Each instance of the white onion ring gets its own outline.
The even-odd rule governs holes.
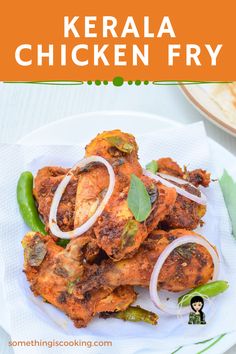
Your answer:
[[[163,178],[167,179],[182,185],[187,184],[188,184],[192,187],[198,190],[199,189],[188,181],[184,179],[174,176],[168,174],[156,172],[158,173],[156,174]]]
[[[176,177],[158,173],[158,175],[156,175],[151,172],[147,170],[143,169],[143,174],[148,177],[155,180],[155,181],[160,182],[164,185],[170,188],[175,188],[176,192],[181,195],[197,203],[202,205],[206,205],[207,204],[207,200],[205,195],[196,187],[187,181],[180,179]],[[199,197],[172,183],[165,179],[166,178],[167,178],[180,184],[188,184],[192,187],[198,190],[201,194],[201,196]]]
[[[157,288],[158,280],[160,272],[166,260],[172,252],[172,251],[178,247],[188,243],[196,243],[205,247],[211,256],[213,261],[214,267],[212,281],[216,281],[219,269],[219,258],[217,253],[213,246],[205,239],[199,235],[185,235],[178,238],[169,244],[163,251],[158,258],[153,270],[150,281],[149,289],[150,295],[152,301],[158,308],[167,313],[173,315],[182,315],[187,314],[191,311],[189,307],[182,307],[176,306],[176,308],[167,307],[166,303],[162,302],[159,296],[159,291]]]
[[[53,198],[50,210],[49,219],[49,227],[53,235],[65,239],[69,239],[77,237],[81,235],[91,228],[103,211],[113,192],[115,184],[115,175],[112,167],[108,161],[103,158],[99,156],[90,156],[90,157],[82,159],[73,166],[60,183],[57,188]],[[78,168],[82,168],[93,162],[98,162],[104,165],[107,169],[110,177],[109,186],[103,200],[98,207],[94,214],[83,224],[71,231],[66,232],[61,230],[60,229],[57,224],[57,212],[60,201],[65,190],[67,186],[71,179],[73,171]]]

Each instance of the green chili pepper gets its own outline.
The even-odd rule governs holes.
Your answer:
[[[216,281],[205,284],[198,287],[179,297],[178,302],[181,306],[186,306],[190,305],[191,298],[196,295],[196,293],[203,296],[212,297],[216,296],[221,293],[227,290],[229,286],[228,282],[227,281],[219,280],[220,281]]]
[[[117,312],[118,313],[113,313],[113,316],[119,319],[122,319],[126,321],[138,322],[142,321],[150,324],[155,325],[157,324],[158,316],[154,313],[150,311],[144,309],[139,306],[133,307],[135,306],[129,306],[126,310]]]
[[[17,188],[17,199],[19,207],[20,212],[26,224],[34,231],[39,232],[44,235],[46,235],[45,226],[39,217],[37,209],[35,203],[32,190],[33,190],[33,176],[31,172],[26,171],[22,173],[18,181]]]

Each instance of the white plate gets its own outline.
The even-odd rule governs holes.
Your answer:
[[[92,138],[99,132],[103,130],[110,130],[119,128],[128,131],[132,132],[133,135],[137,135],[150,132],[154,130],[163,129],[175,126],[179,126],[180,124],[169,119],[154,115],[145,113],[128,111],[100,111],[98,112],[92,112],[75,115],[66,118],[62,120],[53,122],[34,131],[22,138],[18,143],[25,144],[40,144],[38,145],[47,144],[75,144],[79,142],[88,141]]]
[[[144,113],[116,111],[116,112],[108,111],[106,112],[94,112],[72,116],[45,126],[29,134],[20,140],[19,143],[28,145],[43,144],[75,144],[79,142],[87,142],[99,132],[111,129],[119,128],[132,133],[136,136],[145,132],[153,132],[154,130],[165,129],[181,125],[176,122],[166,118],[154,115]],[[236,167],[234,171],[232,166],[236,166],[236,158],[218,144],[209,139],[212,153],[218,161],[218,173],[221,174],[224,167],[228,169],[231,174],[236,174]],[[236,337],[234,332],[225,336],[210,349],[206,352],[210,353],[221,354],[236,343]],[[210,345],[210,342],[204,344],[194,345],[183,348],[177,352],[180,354],[189,353],[196,353],[201,350]],[[158,349],[155,354],[162,354]]]
[[[234,100],[229,96],[225,96],[223,99],[225,111],[221,106],[218,101],[214,90],[219,89],[219,85],[221,87],[225,84],[205,84],[203,85],[179,85],[186,98],[209,120],[220,128],[234,136],[236,136],[236,126],[235,113],[234,115],[231,107],[231,114],[227,109],[229,103],[233,107],[232,103],[229,102]]]
[[[22,138],[18,143],[26,145],[61,144],[71,145],[76,144],[79,142],[84,142],[86,143],[100,131],[114,129],[118,128],[131,133],[136,136],[140,134],[151,132],[155,130],[166,129],[173,127],[179,126],[182,124],[165,117],[142,112],[128,111],[101,111],[97,112],[91,112],[70,116],[60,120],[51,123],[31,132]],[[236,176],[236,158],[230,152],[214,141],[209,138],[210,145],[214,156],[219,162],[218,167],[218,175],[220,176],[225,167],[232,175]]]

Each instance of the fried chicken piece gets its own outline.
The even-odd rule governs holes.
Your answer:
[[[174,161],[171,158],[167,157],[165,158],[161,158],[158,160],[157,161],[158,168],[158,172],[171,175],[176,177],[183,178],[184,173],[183,172],[180,166]]]
[[[136,254],[132,258],[116,262],[109,260],[105,260],[98,266],[94,269],[94,273],[87,276],[85,273],[81,282],[76,285],[75,294],[82,295],[94,289],[110,289],[122,285],[144,286],[145,287],[149,286],[150,279],[153,268],[159,256],[162,252],[171,242],[177,238],[187,234],[192,235],[197,235],[195,232],[182,229],[178,229],[167,232],[160,230],[153,231],[147,239],[143,243]],[[200,245],[191,243],[176,248],[170,255],[165,262],[159,276],[158,283],[159,288],[174,292],[183,291],[206,283],[212,278],[214,267],[212,259],[208,251]]]
[[[103,198],[109,183],[109,177],[106,169],[103,165],[95,163],[91,163],[81,170],[77,170],[73,175],[71,180],[66,189],[59,204],[57,219],[59,227],[64,231],[68,231],[82,224],[92,215]],[[116,181],[114,193],[120,193],[129,185],[131,172],[138,176],[142,176],[142,168],[139,163],[137,154],[138,148],[135,139],[132,135],[124,133],[119,130],[101,133],[86,146],[86,156],[96,155],[104,157],[112,164],[116,177]],[[38,205],[38,209],[46,225],[48,225],[49,214],[53,196],[59,184],[69,169],[58,167],[45,167],[38,171],[34,181],[34,196]]]
[[[59,184],[62,180],[69,169],[58,167],[45,167],[39,170],[34,180],[34,186],[33,193],[36,200],[38,206],[38,210],[43,219],[49,232],[48,224],[49,214],[53,196]],[[64,231],[68,231],[73,229],[74,223],[74,218],[75,202],[78,179],[75,174],[72,178],[65,191],[60,202],[57,215],[57,219],[59,227]]]
[[[79,264],[84,264],[88,263],[89,264],[98,263],[103,259],[105,259],[103,251],[98,247],[95,236],[92,230],[90,230],[81,236],[77,238],[72,239],[68,244],[66,247],[65,252],[68,258],[75,261],[81,263]]]
[[[110,131],[106,131],[102,133],[97,135],[86,147],[86,152],[85,156],[88,157],[93,155],[100,156],[104,158],[109,161],[113,168],[116,176],[115,192],[122,192],[125,187],[129,186],[130,178],[131,174],[135,174],[138,178],[142,176],[142,168],[138,160],[138,147],[135,139],[133,135],[123,132],[119,130],[114,130]]]
[[[159,225],[158,227],[163,229],[168,230],[180,228],[184,228],[190,230],[196,229],[198,225],[201,224],[201,218],[205,215],[206,211],[206,205],[201,205],[183,196],[178,194],[176,201],[171,211],[164,219]],[[186,181],[186,185],[178,185],[183,188],[184,188],[189,192],[198,196],[200,196],[200,192],[187,184],[188,181],[196,187],[203,186],[208,188],[210,181],[210,174],[204,170],[198,169],[189,172],[186,168],[183,171],[178,164],[170,158],[162,158],[157,161],[158,165],[158,172],[163,173],[183,179],[187,180]]]
[[[146,187],[150,194],[152,193],[152,210],[145,222],[140,223],[136,221],[132,213],[129,209],[127,200],[129,188],[127,188],[117,197],[113,196],[105,208],[101,216],[98,220],[94,227],[94,231],[97,239],[98,245],[112,258],[117,261],[124,258],[131,257],[136,251],[149,234],[172,208],[176,198],[176,194],[175,190],[154,182],[150,179],[146,177],[141,177]]]
[[[128,207],[127,200],[131,173],[135,173],[141,177],[142,169],[138,161],[137,152],[138,148],[133,136],[122,132],[116,129],[115,131],[105,132],[97,136],[86,148],[86,156],[97,155],[107,159],[112,164],[115,174],[115,187],[112,195],[101,216],[97,221],[93,228],[93,232],[96,237],[98,245],[112,258],[119,259],[137,248],[147,235],[147,229],[146,225],[136,222],[131,212]],[[109,177],[106,168],[100,164],[93,164],[79,175],[76,198],[75,219],[74,223],[76,227],[84,223],[90,217],[91,217],[101,202],[109,184]],[[132,227],[132,235],[130,235],[131,231]]]
[[[198,187],[201,185],[205,187],[208,187],[210,183],[210,175],[211,174],[206,171],[201,169],[197,169],[189,172],[185,166],[183,171],[180,166],[173,160],[171,158],[167,157],[168,158],[161,158],[157,160],[158,168],[158,172],[181,178],[191,183],[195,186]]]
[[[57,219],[59,227],[64,231],[69,231],[82,224],[93,214],[103,197],[102,192],[107,188],[109,181],[108,175],[105,167],[99,164],[95,164],[93,163],[73,175],[60,201],[57,214]],[[51,204],[55,191],[69,169],[58,167],[45,167],[39,170],[34,180],[34,186],[33,193],[38,205],[38,210],[42,217],[47,227],[47,231],[49,231],[48,222]]]
[[[147,236],[170,211],[174,204],[176,197],[176,193],[174,189],[168,188],[142,175],[142,169],[138,161],[138,148],[133,136],[117,130],[101,133],[86,147],[86,156],[97,155],[104,157],[112,164],[115,174],[115,187],[113,193],[102,214],[94,225],[91,232],[96,238],[98,246],[104,250],[108,256],[116,260],[131,256],[138,249],[140,245]],[[60,228],[68,231],[83,224],[92,216],[101,202],[109,184],[109,177],[106,168],[102,165],[98,163],[92,163],[84,168],[76,172],[64,193],[58,209],[58,223]],[[48,222],[48,216],[53,195],[53,191],[55,191],[58,184],[68,170],[59,168],[46,168],[39,171],[35,179],[35,196],[39,205],[39,211],[43,214],[45,222]],[[142,223],[137,222],[128,207],[127,200],[130,182],[130,177],[132,173],[142,179],[150,195],[152,202],[152,210],[147,220]]]
[[[30,232],[24,238],[22,242],[24,249],[24,271],[31,285],[31,289],[35,296],[41,295],[47,301],[67,314],[73,320],[76,327],[85,327],[96,313],[107,311],[112,312],[125,310],[136,298],[136,294],[131,286],[123,286],[111,289],[95,289],[81,297],[76,296],[74,292],[75,285],[83,275],[84,269],[83,247],[90,242],[86,236],[81,238],[80,250],[77,242],[77,250],[76,254],[81,256],[75,260],[72,256],[74,250],[71,246],[66,249],[59,247],[50,236],[43,236],[38,233]],[[88,266],[92,269],[92,265]]]
[[[74,218],[74,227],[78,227],[88,220],[94,213],[99,205],[102,201],[109,184],[109,177],[106,169],[103,165],[94,163],[87,166],[78,176],[78,181],[76,193],[75,211]]]
[[[208,187],[211,181],[211,175],[207,171],[200,169],[195,169],[197,170],[189,171],[191,172],[186,171],[186,179],[195,186],[197,187],[201,185],[205,187]]]
[[[116,178],[114,191],[101,216],[97,221],[93,229],[97,239],[98,245],[112,258],[116,260],[132,256],[146,237],[169,212],[174,204],[176,197],[176,193],[174,189],[167,188],[142,175],[142,169],[138,161],[138,148],[133,136],[117,130],[100,133],[86,148],[86,156],[97,155],[107,159],[112,165],[114,169]],[[127,200],[130,183],[130,177],[132,173],[141,178],[152,198],[152,211],[147,220],[142,223],[137,222],[129,208]],[[87,183],[88,189],[87,196],[82,196],[87,204],[88,195],[93,195],[95,188],[93,183],[88,182],[90,176],[89,173],[84,177],[84,183],[80,180],[78,185],[77,194],[79,201],[79,209],[83,202],[79,193]],[[108,182],[103,173],[97,173],[97,185],[103,186],[97,190],[93,199],[94,203],[92,209],[97,209],[93,207],[98,205],[98,192],[101,194],[105,186],[104,179]]]
[[[137,223],[128,207],[127,198],[129,189],[129,185],[121,192],[115,191],[101,216],[93,227],[93,231],[96,237],[98,245],[112,258],[118,260],[128,255],[129,258],[147,236],[149,232],[153,230],[157,225],[171,209],[174,203],[176,197],[176,193],[174,189],[167,188],[160,184],[155,183],[143,175],[142,179],[150,194],[152,202],[152,211],[145,223]],[[75,214],[75,227],[84,223],[95,211],[102,199],[103,191],[108,187],[108,178],[106,170],[101,166],[92,166],[89,171],[81,173],[78,180]]]
[[[112,164],[115,174],[115,187],[111,197],[106,206],[102,214],[92,228],[92,233],[96,238],[98,246],[104,250],[108,256],[116,260],[129,257],[136,251],[147,236],[170,211],[174,204],[176,197],[176,193],[175,189],[168,188],[142,175],[142,168],[138,161],[138,148],[135,139],[132,135],[117,130],[101,133],[86,146],[86,156],[96,155],[101,156],[106,159]],[[59,204],[57,217],[59,227],[64,231],[68,231],[85,223],[94,213],[101,202],[109,184],[109,177],[105,166],[98,163],[91,163],[84,168],[76,171],[73,175],[72,179],[65,191]],[[48,167],[39,171],[35,179],[35,185],[34,194],[39,206],[39,211],[43,216],[45,222],[48,223],[48,216],[54,192],[65,174],[69,170],[53,167]],[[129,208],[127,200],[129,190],[131,173],[142,179],[150,195],[152,203],[152,210],[147,220],[141,223],[137,222]]]
[[[181,195],[177,195],[176,202],[171,211],[157,227],[167,231],[173,229],[184,228],[189,230],[193,230],[197,228],[199,224],[202,225],[202,218],[206,212],[206,206],[198,204]]]
[[[95,313],[123,311],[128,308],[130,304],[134,302],[136,299],[136,294],[134,291],[132,286],[128,286],[124,285],[126,286],[120,286],[114,289],[109,295],[98,302],[95,307]]]

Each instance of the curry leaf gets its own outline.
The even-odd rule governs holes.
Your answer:
[[[146,165],[146,169],[153,173],[153,175],[154,173],[155,175],[158,170],[158,164],[156,160],[152,160],[151,162]]]
[[[226,170],[224,170],[224,172],[219,182],[222,190],[226,206],[231,220],[233,233],[233,234],[236,239],[236,183]]]
[[[146,220],[149,215],[151,211],[151,204],[150,197],[143,182],[136,176],[132,173],[131,178],[130,187],[128,195],[128,206],[137,221],[140,222]]]
[[[115,147],[119,150],[125,153],[131,154],[134,149],[134,145],[118,136],[110,136],[112,137],[107,137],[106,139],[111,145]]]
[[[58,245],[64,248],[66,248],[67,245],[70,241],[70,239],[59,239],[56,241],[57,245]]]

